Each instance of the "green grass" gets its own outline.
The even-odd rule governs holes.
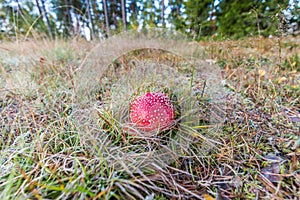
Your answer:
[[[206,199],[210,197],[228,199],[296,199],[300,197],[300,136],[299,107],[300,86],[298,38],[289,37],[277,39],[250,38],[236,41],[210,42],[197,43],[186,40],[184,36],[165,33],[150,32],[146,35],[138,35],[128,32],[110,38],[102,42],[87,42],[76,38],[72,40],[42,40],[7,42],[1,44],[0,55],[0,199],[178,199]],[[171,129],[158,133],[143,133],[130,123],[129,114],[129,103],[137,96],[148,91],[164,92],[170,97],[176,109],[176,122]]]

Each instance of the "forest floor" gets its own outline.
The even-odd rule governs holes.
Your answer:
[[[79,38],[68,40],[27,39],[0,43],[0,199],[207,199],[300,199],[300,37],[265,38],[250,38],[234,41],[191,42],[180,36],[119,34],[104,41],[88,42]],[[168,130],[150,135],[138,130],[131,124],[128,115],[130,102],[137,96],[147,91],[164,92],[170,97],[176,109],[176,124]]]

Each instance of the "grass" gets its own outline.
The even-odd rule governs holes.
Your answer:
[[[0,50],[0,195],[1,199],[185,199],[298,199],[300,195],[300,140],[299,111],[300,81],[299,38],[290,37],[265,39],[261,38],[251,38],[235,41],[190,42],[182,35],[151,31],[145,34],[122,33],[102,42],[87,42],[78,38],[71,40],[29,40],[13,42],[2,42]],[[147,91],[164,92],[170,97],[176,109],[176,122],[171,129],[149,135],[138,131],[130,121],[128,115],[130,102],[137,96]]]

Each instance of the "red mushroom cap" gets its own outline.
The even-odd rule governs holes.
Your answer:
[[[174,119],[174,111],[173,106],[170,99],[166,95],[162,93],[149,92],[135,99],[131,104],[130,111],[130,115],[131,121],[135,124],[142,130],[146,131],[150,131],[158,129],[162,129],[168,127]]]

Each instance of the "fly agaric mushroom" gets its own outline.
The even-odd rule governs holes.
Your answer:
[[[163,129],[171,125],[171,124],[174,119],[174,111],[173,106],[170,99],[165,94],[153,92],[149,92],[137,98],[131,103],[130,112],[130,117],[132,122],[137,125],[139,129],[149,132],[150,131]]]

